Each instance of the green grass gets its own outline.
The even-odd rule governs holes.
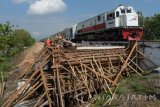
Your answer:
[[[2,62],[6,61],[6,58],[5,58],[1,56],[0,57],[0,62]]]
[[[141,93],[153,93],[154,91],[154,89],[153,88],[146,85],[142,84],[137,81],[133,81],[131,84],[131,87],[134,92]]]
[[[4,54],[0,52],[0,80],[3,78],[5,81],[7,77],[8,79],[8,73],[10,70],[11,69],[12,61],[14,57],[18,57],[18,56],[23,50],[23,48],[13,48],[13,50],[12,48],[8,54]]]
[[[160,77],[159,75],[153,75],[152,74],[151,79],[159,79]]]
[[[98,96],[94,101],[94,107],[97,107],[98,105],[98,107],[103,105],[106,101],[112,97],[111,94],[107,93],[104,91],[102,92],[100,92],[102,93],[98,95]]]
[[[125,86],[121,85],[117,88],[116,93],[116,94],[120,95],[124,93],[124,87]]]
[[[2,56],[0,56],[0,60],[1,58],[0,63],[0,82],[5,81],[7,81],[5,80],[9,77],[8,74],[9,69],[10,71],[11,65],[11,64],[8,57]],[[0,107],[2,104],[2,100],[0,97]],[[3,60],[2,61],[2,59],[3,59]]]
[[[6,74],[10,71],[12,63],[12,60],[15,56],[16,58],[18,54],[19,55],[23,50],[22,48],[13,48],[10,52],[10,53],[5,55],[1,54],[0,55],[0,79],[1,79],[3,75],[4,79],[5,79],[9,76]]]
[[[7,62],[1,62],[0,65],[0,79],[4,78],[2,79],[6,80],[8,77],[8,71],[10,70],[11,66],[11,64]]]
[[[147,81],[152,79],[150,78],[152,77],[146,76],[139,76],[135,74],[133,75],[129,78],[128,77],[128,82],[130,86],[131,90],[137,93],[146,93],[144,94],[153,93],[154,92],[154,88],[153,88],[149,86],[148,87]]]
[[[0,99],[0,107],[2,106],[3,102],[1,98]]]
[[[137,74],[132,74],[130,77],[120,81],[119,85],[116,91],[116,95],[124,95],[124,96],[128,94],[126,93],[141,94],[151,94],[155,92],[155,91],[154,87],[152,87],[147,83],[150,81],[154,79],[159,78],[159,76],[155,75],[149,75],[150,73],[151,72],[147,71],[142,74],[144,76],[140,76]],[[94,107],[98,107],[96,106],[101,107],[107,100],[108,99],[103,100],[102,96],[99,96],[99,99],[96,99],[94,102]],[[112,103],[112,105],[110,107],[117,105],[122,101],[119,100],[114,100]],[[102,94],[105,94],[103,91]]]
[[[23,47],[16,47],[12,49],[11,49],[9,53],[6,55],[9,57],[13,57],[18,54],[19,54],[23,51]]]
[[[98,99],[94,102],[94,107],[101,106],[108,100],[104,100]]]
[[[110,98],[113,97],[109,94],[111,93],[105,93],[107,92],[103,91],[101,93],[94,102],[94,107],[101,106]],[[115,93],[118,95],[122,95],[124,92],[124,82],[123,82],[121,83],[120,83]],[[113,90],[114,90],[117,88],[115,87]],[[116,105],[117,105],[117,104],[116,103]]]
[[[9,71],[10,71],[12,66],[11,66],[12,64],[12,60],[11,59],[15,56],[4,55],[0,54],[0,82],[3,82],[7,80],[9,76],[8,73],[9,75]],[[2,98],[0,98],[0,107],[2,103]]]

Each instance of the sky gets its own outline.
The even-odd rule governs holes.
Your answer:
[[[115,8],[120,4],[123,4],[133,6],[133,7],[136,11],[140,11],[142,12],[144,16],[151,16],[157,13],[160,13],[160,0],[0,0],[0,23],[5,23],[6,21],[10,21],[14,26],[18,25],[18,28],[23,28],[30,32],[32,36],[38,40],[49,36],[63,30],[64,28],[73,26],[73,25],[91,17],[111,10]]]

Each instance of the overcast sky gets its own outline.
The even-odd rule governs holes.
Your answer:
[[[120,4],[130,5],[133,6],[136,11],[140,11],[142,12],[144,16],[150,16],[155,14],[156,13],[160,13],[160,0],[0,0],[0,23],[5,23],[6,21],[10,21],[11,23],[15,25],[19,25],[19,28],[24,28],[29,31],[32,35],[34,37],[37,39],[40,39],[48,36],[64,29],[64,28],[72,26],[77,23],[91,17],[104,12],[111,10],[115,8]]]

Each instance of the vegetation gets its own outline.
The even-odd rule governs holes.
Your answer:
[[[93,106],[96,107],[100,107],[104,104],[106,104],[104,103],[112,97],[112,96],[109,92],[107,93],[104,91],[103,91],[98,95],[100,96],[96,97],[93,103]],[[125,93],[126,80],[124,80],[120,83],[119,84],[118,86],[117,89],[116,88],[115,86],[112,90],[113,91],[115,91],[115,95],[114,99],[115,98],[119,99],[121,96],[122,95]],[[114,101],[114,104],[112,105],[117,105]],[[116,89],[116,92],[115,90]]]
[[[0,24],[0,83],[2,83],[7,80],[8,75],[8,71],[10,70],[12,63],[11,58],[12,60],[14,56],[21,52],[24,48],[24,47],[29,46],[31,46],[35,41],[31,36],[29,32],[24,29],[15,29],[13,25],[12,26],[10,22],[6,22],[5,24]],[[0,107],[2,103],[2,98],[0,98]]]
[[[0,47],[0,51],[1,55],[10,55],[8,54],[12,53],[12,51],[18,50],[24,47],[25,46],[31,46],[34,42],[35,41],[31,36],[28,31],[27,31],[24,29],[19,29],[13,30],[13,26],[11,26],[10,22],[5,23],[7,24],[0,24],[0,44],[1,42]]]
[[[144,32],[144,39],[147,40],[160,40],[160,14],[156,14],[153,16],[148,17],[144,17],[141,12],[138,12],[139,16],[139,24],[142,28],[143,26]]]
[[[151,81],[149,80],[153,80],[148,76],[142,76],[144,77],[139,76],[136,74],[134,75],[133,75],[129,78],[128,79],[129,84],[130,82],[130,87],[133,92],[144,94],[154,93],[154,91],[155,91],[153,87],[149,86],[149,84],[145,82]]]
[[[117,89],[115,93],[116,93],[115,98],[114,97],[112,104],[108,107],[115,107],[119,105],[124,103],[129,96],[131,101],[131,99],[132,99],[134,95],[141,95],[142,97],[146,97],[150,95],[155,95],[156,92],[159,92],[159,90],[156,85],[156,82],[159,82],[159,78],[160,76],[158,75],[151,74],[151,73],[147,71],[143,73],[142,72],[142,76],[140,76],[137,74],[133,74],[129,77],[125,79],[121,80],[120,84],[119,84]],[[101,107],[111,96],[108,91],[108,93],[103,92],[98,96],[99,97],[95,99],[94,104],[93,102],[94,107]],[[138,97],[137,98],[138,100]]]
[[[5,72],[9,70],[11,65],[10,64],[10,59],[18,53],[22,51],[25,46],[31,46],[35,41],[31,36],[28,31],[27,31],[24,29],[14,29],[14,26],[9,22],[4,23],[6,24],[0,24],[0,77],[1,79],[3,75],[4,80],[7,76],[7,72]]]

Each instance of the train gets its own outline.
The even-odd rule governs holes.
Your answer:
[[[75,42],[78,41],[131,41],[135,40],[138,41],[142,39],[143,33],[143,28],[139,26],[138,17],[138,15],[132,6],[123,5],[119,5],[114,9],[110,11],[100,14],[78,23],[71,27],[67,28],[60,32],[62,34],[63,38],[68,39]]]

